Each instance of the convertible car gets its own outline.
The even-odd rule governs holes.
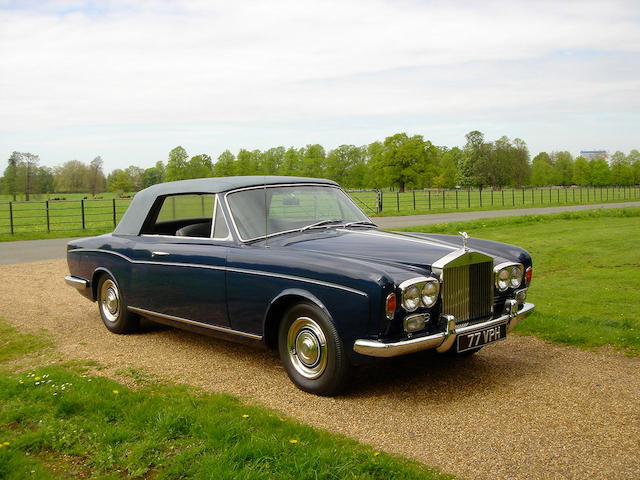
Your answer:
[[[535,307],[525,301],[532,274],[530,253],[511,245],[471,238],[465,233],[455,236],[380,231],[334,181],[313,178],[249,176],[187,180],[154,185],[137,193],[113,233],[69,242],[67,248],[69,272],[66,282],[92,301],[96,301],[105,327],[115,333],[135,332],[140,316],[169,325],[230,338],[258,342],[278,351],[289,377],[300,389],[320,395],[337,395],[345,385],[351,367],[361,365],[377,357],[390,357],[431,349],[463,355],[476,352],[488,344],[501,340]]]

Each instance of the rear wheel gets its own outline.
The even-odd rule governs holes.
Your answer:
[[[136,330],[139,324],[139,317],[127,310],[127,306],[123,294],[115,280],[111,275],[105,274],[100,277],[97,290],[97,300],[100,313],[103,322],[107,329],[112,332],[121,334],[130,333]]]
[[[279,328],[278,341],[278,346],[281,359],[290,378],[297,387],[305,391],[319,395],[335,395],[342,390],[348,377],[350,366],[342,343],[334,326],[323,311],[315,305],[308,303],[300,303],[295,305],[286,312]]]

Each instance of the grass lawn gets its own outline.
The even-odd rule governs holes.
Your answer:
[[[485,238],[515,244],[527,249],[533,256],[533,281],[527,299],[537,305],[535,312],[517,327],[517,332],[557,342],[584,347],[598,347],[608,345],[634,356],[640,356],[640,249],[637,244],[640,239],[640,207],[534,216],[514,217],[408,228],[404,230],[455,234],[464,230],[474,237]]]
[[[128,388],[112,380],[88,375],[85,367],[76,364],[45,366],[53,348],[44,337],[19,333],[0,320],[0,479],[26,479],[96,478],[103,479],[137,478],[154,479],[196,478],[235,479],[452,479],[451,475],[443,475],[418,463],[380,452],[342,436],[311,428],[261,407],[247,405],[228,395],[205,393],[191,387],[158,383],[153,377],[134,371],[127,372],[137,387]]]

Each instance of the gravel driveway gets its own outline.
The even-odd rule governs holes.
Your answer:
[[[102,326],[96,307],[63,282],[67,269],[64,259],[19,265],[0,265],[0,315],[19,327],[49,330],[66,358],[93,359],[107,366],[110,371],[123,366],[141,368],[167,378],[217,392],[227,392],[276,409],[307,424],[347,435],[386,451],[400,454],[469,479],[586,479],[640,479],[640,360],[613,353],[594,353],[548,344],[531,337],[513,336],[464,360],[421,353],[357,371],[351,392],[340,398],[320,398],[301,392],[290,383],[275,353],[163,327],[148,325],[142,334],[123,336],[111,334]]]

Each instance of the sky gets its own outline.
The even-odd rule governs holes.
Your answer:
[[[106,172],[131,165],[147,168],[168,157],[169,150],[181,144],[190,155],[206,153],[216,159],[225,149],[287,147],[319,143],[328,150],[342,144],[365,145],[400,132],[422,135],[436,145],[463,146],[467,132],[480,129],[488,142],[505,136],[525,140],[533,157],[541,151],[568,150],[575,156],[582,150],[628,151],[640,148],[640,1],[459,1],[381,0],[167,1],[0,1],[0,174],[13,150],[38,154],[42,165],[54,167],[70,160],[89,162],[100,154]]]

